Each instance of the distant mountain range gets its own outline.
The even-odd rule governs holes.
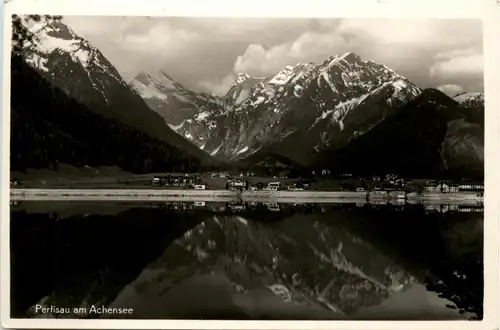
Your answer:
[[[239,74],[224,97],[217,98],[189,92],[182,86],[170,91],[162,87],[168,86],[150,75],[148,88],[136,88],[138,80],[146,74],[141,73],[130,83],[154,110],[171,108],[165,95],[179,100],[179,95],[190,95],[179,113],[186,114],[181,121],[171,122],[172,128],[215,157],[248,165],[256,165],[268,160],[273,164],[284,157],[296,165],[330,168],[339,171],[382,172],[404,172],[410,175],[437,175],[445,171],[461,176],[482,175],[484,163],[484,95],[480,93],[462,93],[451,98],[434,89],[423,90],[386,66],[362,59],[352,52],[331,57],[320,64],[304,63],[286,67],[274,76],[254,79],[245,73]],[[430,134],[432,129],[439,130],[439,135]],[[204,104],[195,109],[190,104]],[[444,115],[443,106],[449,110]],[[417,109],[427,109],[414,114]],[[159,95],[153,91],[164,91]],[[375,166],[373,161],[382,163]]]
[[[332,56],[320,63],[299,63],[294,66],[287,66],[273,76],[256,79],[245,73],[239,74],[225,96],[220,97],[206,93],[196,93],[177,82],[164,72],[140,72],[128,85],[120,76],[118,72],[99,50],[77,35],[67,26],[59,22],[43,22],[30,28],[37,40],[25,47],[24,60],[45,79],[97,115],[123,123],[154,139],[172,146],[206,166],[228,162],[245,166],[252,166],[271,158],[287,159],[292,163],[305,167],[326,167],[338,171],[385,172],[390,171],[405,172],[409,175],[436,175],[445,171],[461,176],[482,175],[484,163],[484,98],[482,94],[467,93],[451,98],[436,90],[430,89],[423,90],[404,77],[382,64],[364,60],[352,52]]]
[[[177,131],[182,135],[189,137],[199,145],[203,140],[202,148],[212,155],[231,160],[240,159],[250,155],[269,144],[285,145],[292,144],[294,149],[285,156],[293,158],[332,145],[344,142],[368,129],[398,105],[403,104],[419,94],[421,90],[403,77],[384,66],[371,62],[365,62],[352,52],[333,57],[319,64],[301,63],[293,67],[288,66],[273,76],[265,78],[252,78],[247,74],[240,74],[232,85],[228,93],[219,100],[224,106],[222,111],[200,111],[180,124],[175,123]],[[152,97],[152,90],[159,90],[158,80],[149,79],[153,82],[147,90],[137,90],[147,101],[154,110],[161,111],[153,104],[160,104],[158,97]],[[382,98],[384,105],[379,110],[363,111],[363,107],[370,107],[373,102]],[[136,87],[138,79],[134,79],[131,85]],[[196,103],[199,99],[193,98],[191,103]],[[168,95],[177,95],[176,90]],[[200,125],[205,129],[200,131]]]

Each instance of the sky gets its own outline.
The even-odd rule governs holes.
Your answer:
[[[451,96],[461,92],[483,92],[483,58],[482,25],[480,20],[448,19],[424,19],[402,20],[375,19],[249,18],[208,18],[97,16],[65,16],[63,20],[80,36],[86,39],[99,49],[118,70],[126,81],[131,81],[140,71],[149,72],[162,70],[174,79],[192,90],[209,92],[219,95],[225,94],[238,73],[244,72],[255,77],[272,76],[285,66],[305,62],[319,63],[330,56],[350,51],[358,54],[364,60],[370,60],[386,65],[422,88],[438,88]]]

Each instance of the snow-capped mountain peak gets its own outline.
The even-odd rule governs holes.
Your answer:
[[[34,66],[44,71],[50,70],[45,67],[46,57],[54,51],[61,52],[65,52],[69,54],[73,60],[80,62],[85,68],[89,65],[95,55],[91,46],[86,41],[79,37],[67,26],[59,22],[50,22],[44,20],[34,23],[26,22],[25,26],[34,37],[32,42],[25,43],[24,48],[26,52],[35,52],[39,54],[30,54],[28,61]]]
[[[316,142],[306,148],[329,146],[336,143],[341,144],[356,136],[362,135],[385,118],[392,109],[409,101],[421,93],[420,89],[405,78],[384,65],[371,61],[365,61],[355,53],[348,52],[331,56],[318,64],[300,62],[294,65],[287,65],[274,75],[262,78],[255,78],[246,73],[239,73],[225,96],[220,100],[210,97],[201,100],[202,94],[189,91],[169,78],[167,82],[177,88],[163,88],[165,78],[159,72],[144,79],[138,78],[146,87],[140,85],[136,80],[132,85],[158,112],[175,109],[172,99],[184,99],[181,107],[182,119],[166,119],[178,133],[193,141],[201,148],[212,155],[233,159],[246,157],[261,149],[267,142],[280,143],[300,130],[305,131]],[[186,116],[189,103],[194,107],[191,117]],[[377,110],[362,110],[372,109],[375,102]],[[161,79],[151,78],[160,75]],[[215,106],[206,107],[209,103]]]
[[[91,97],[94,101],[108,103],[110,97],[107,86],[111,85],[110,78],[123,87],[128,86],[117,70],[104,56],[100,51],[84,39],[76,35],[72,29],[61,21],[51,20],[43,18],[37,23],[30,20],[23,20],[22,23],[32,36],[32,40],[23,44],[23,56],[28,64],[37,70],[51,81],[57,81],[58,86],[69,94],[80,95],[79,101],[86,102]],[[89,81],[92,90],[76,93],[78,89],[82,90],[82,85],[65,79],[66,75],[75,73],[75,71],[82,73]]]
[[[175,131],[192,141],[209,154],[235,160],[246,157],[258,151],[267,143],[284,143],[300,131],[307,132],[308,137],[292,143],[306,152],[342,144],[367,132],[399,106],[411,100],[421,93],[420,89],[404,77],[382,64],[364,60],[355,53],[347,52],[331,56],[318,64],[301,62],[294,65],[287,65],[274,75],[258,79],[246,73],[239,73],[225,96],[221,99],[189,90],[163,72],[141,73],[131,82],[131,86],[143,97],[150,106],[163,116]]]
[[[137,79],[148,81],[169,82],[173,82],[174,80],[166,73],[162,70],[157,70],[153,71],[142,71],[134,78]]]
[[[148,98],[155,97],[166,100],[168,95],[169,94],[182,92],[185,88],[183,86],[177,83],[169,76],[164,72],[160,70],[153,72],[141,72],[131,81],[130,85],[144,98]]]
[[[362,59],[359,56],[352,52],[344,52],[346,53],[342,53],[331,56],[328,58],[331,60],[335,59],[338,60],[353,61]]]
[[[223,103],[221,99],[213,94],[203,93],[198,93],[189,89],[169,76],[165,71],[161,70],[147,72],[141,72],[130,82],[130,86],[145,100],[149,107],[161,115],[168,125],[179,134],[189,140],[203,150],[208,135],[212,134],[211,128],[213,129],[214,125],[212,117],[221,113],[223,108]]]
[[[42,19],[38,22],[27,20],[23,20],[23,25],[27,28],[30,33],[36,34],[42,31],[47,35],[56,38],[67,40],[80,39],[69,26],[66,25],[61,22],[53,20]]]
[[[232,106],[232,110],[228,115],[228,126],[230,121],[237,131],[225,135],[225,142],[213,143],[217,154],[224,154],[227,158],[245,157],[259,150],[267,141],[280,142],[297,132],[305,129],[310,136],[320,134],[317,139],[320,144],[329,145],[335,140],[341,141],[348,140],[367,131],[387,115],[385,107],[394,108],[409,101],[420,94],[421,90],[405,78],[384,65],[362,59],[352,51],[331,56],[321,63],[299,63],[283,67],[277,74],[261,80],[246,79],[246,86],[240,85],[232,87],[226,96]],[[364,115],[356,110],[367,107],[373,102],[381,102],[385,103],[380,108],[380,117],[370,115],[366,124],[362,124]],[[361,124],[366,127],[354,128]],[[339,132],[346,137],[340,138]]]
[[[244,82],[249,79],[251,79],[250,75],[246,73],[241,73],[237,74],[236,78],[232,84],[231,83],[231,87],[242,84]]]

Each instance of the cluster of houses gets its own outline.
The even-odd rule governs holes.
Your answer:
[[[422,180],[407,180],[397,177],[396,175],[388,174],[383,179],[378,176],[373,176],[371,180],[357,179],[344,179],[341,183],[341,191],[356,191],[360,192],[365,191],[404,191],[408,193],[413,192],[442,193],[454,193],[465,192],[483,194],[484,192],[484,183],[469,180],[457,181],[454,182],[450,180],[430,180],[418,183]]]
[[[238,190],[242,191],[247,190],[253,191],[262,190],[273,191],[284,190],[295,191],[310,190],[311,188],[308,183],[291,183],[285,186],[280,181],[273,182],[269,182],[267,185],[263,183],[258,183],[254,185],[250,184],[249,180],[243,180],[238,179],[234,180],[229,180],[226,184],[226,189],[231,190]]]
[[[153,177],[152,181],[152,185],[155,186],[173,187],[177,188],[190,189],[202,190],[206,189],[206,184],[202,183],[201,179],[198,175],[182,174],[177,175],[173,175],[157,176]]]
[[[386,191],[401,190],[405,190],[407,183],[402,179],[398,179],[387,181],[382,181],[378,180],[367,181],[363,180],[350,181],[345,181],[341,182],[341,191],[356,191],[360,192],[367,191]]]
[[[484,192],[484,183],[465,181],[457,183],[442,181],[427,181],[424,187],[424,191],[427,192],[451,193],[458,192],[473,192],[480,193]]]
[[[343,179],[340,184],[340,190],[345,191],[371,192],[388,193],[397,191],[405,193],[456,193],[463,192],[476,193],[482,195],[484,192],[484,183],[479,181],[465,180],[460,181],[442,180],[407,180],[400,178],[393,174],[388,174],[382,177],[380,176],[372,176],[370,181],[362,178],[353,178],[352,175],[343,175]],[[310,184],[305,183],[292,183],[285,185],[278,181],[273,182],[252,184],[247,180],[242,177],[228,178],[228,173],[217,173],[218,177],[227,178],[226,189],[234,191],[261,190],[268,190],[272,191],[283,190],[297,191],[302,190],[311,190]],[[171,187],[187,189],[207,189],[207,186],[202,181],[199,175],[187,174],[156,176],[152,179],[153,186]]]
[[[259,183],[255,185],[251,185],[249,181],[247,180],[242,180],[236,179],[238,180],[229,180],[226,184],[226,189],[234,191],[240,190],[239,191],[249,190],[253,191],[260,190],[268,190],[275,191],[279,190],[283,187],[282,186],[280,182],[271,182],[266,185],[262,184],[264,183]]]

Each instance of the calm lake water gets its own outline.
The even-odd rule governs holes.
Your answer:
[[[483,308],[483,206],[423,205],[205,203],[37,202],[31,201],[11,205],[11,317],[63,317],[159,319],[183,318],[202,319],[327,319],[440,320],[481,319]],[[131,315],[85,313],[91,305],[131,309]],[[72,309],[64,314],[36,312],[36,304]]]

